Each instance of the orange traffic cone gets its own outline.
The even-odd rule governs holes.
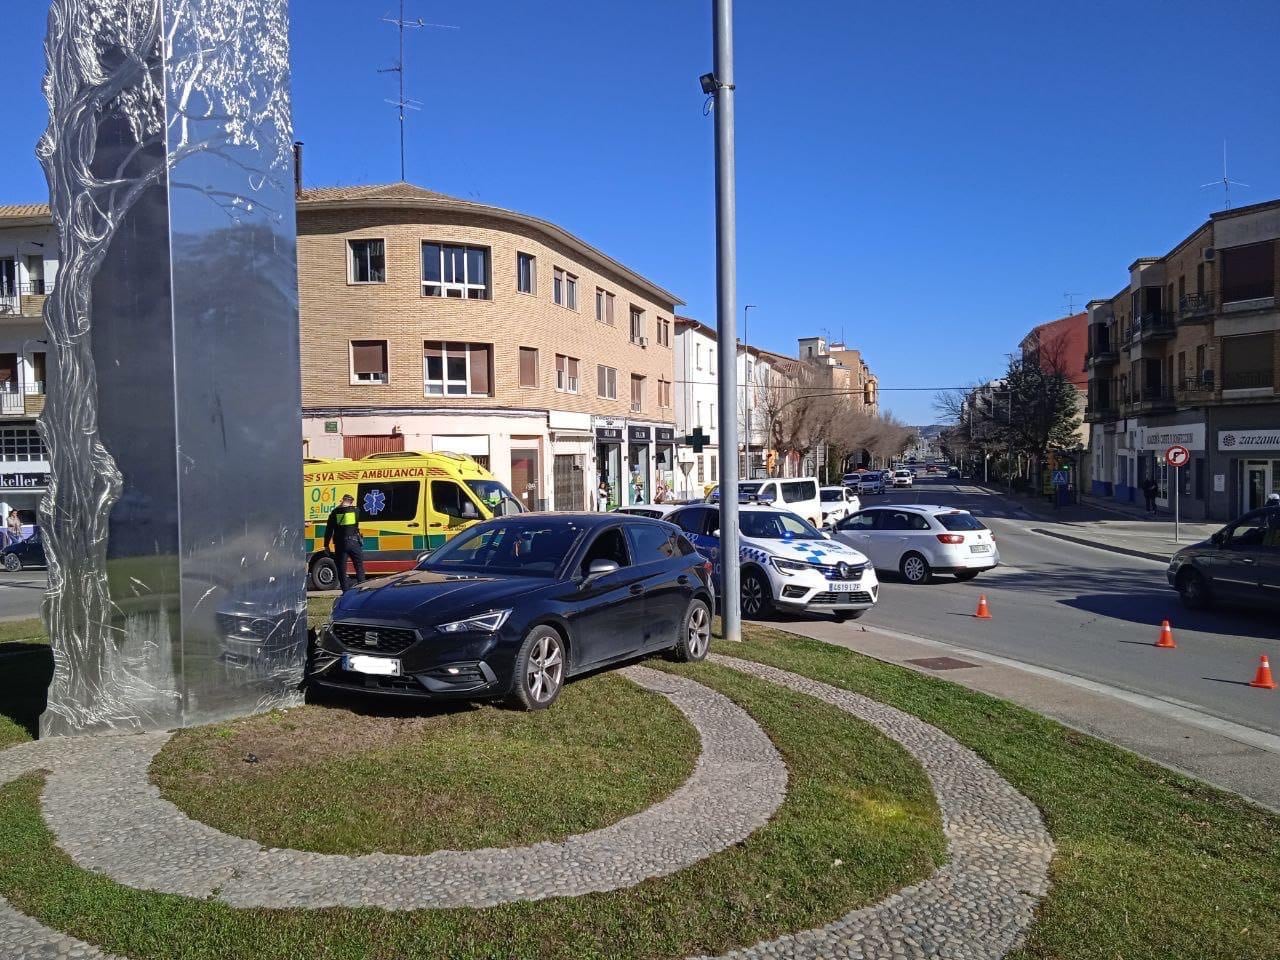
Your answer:
[[[1176,649],[1176,646],[1169,621],[1167,619],[1162,621],[1162,625],[1159,637],[1155,645],[1157,648]]]
[[[1252,687],[1267,689],[1276,689],[1277,685],[1272,676],[1268,658],[1266,655],[1261,655],[1260,662],[1254,679],[1249,685]]]
[[[977,609],[974,616],[979,619],[992,619],[989,609],[987,599],[985,595],[981,595],[979,601]]]

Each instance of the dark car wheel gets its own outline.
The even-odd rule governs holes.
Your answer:
[[[19,557],[14,553],[8,553],[4,555],[4,569],[10,572],[18,572],[22,570],[22,563]]]
[[[773,600],[768,580],[759,570],[752,568],[742,572],[740,587],[741,611],[743,616],[755,618],[766,617],[772,612]]]
[[[705,602],[696,598],[690,604],[684,617],[679,637],[674,648],[674,655],[677,660],[684,662],[701,662],[707,655],[710,646],[712,617],[710,610]]]
[[[969,581],[974,579],[978,576],[980,571],[976,570],[968,570],[964,571],[957,571],[955,574],[956,579],[960,581]]]
[[[1178,578],[1177,588],[1183,605],[1190,609],[1205,609],[1212,605],[1212,599],[1208,583],[1202,575],[1194,570],[1186,570]]]
[[[318,558],[312,565],[310,575],[311,589],[319,591],[328,591],[338,589],[337,569],[335,561],[329,556]]]
[[[565,674],[566,659],[563,639],[554,628],[544,625],[535,627],[527,634],[515,661],[515,674],[512,693],[512,703],[519,708],[528,711],[545,709],[553,704],[560,694]]]
[[[904,580],[909,583],[915,585],[927,584],[931,581],[932,575],[929,563],[920,553],[910,552],[901,558],[899,571]]]

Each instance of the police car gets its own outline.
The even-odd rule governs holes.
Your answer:
[[[877,602],[879,585],[875,570],[862,553],[830,538],[793,513],[767,505],[745,502],[739,508],[742,613],[749,617],[761,617],[774,610],[788,610],[832,613],[837,620],[857,619]],[[722,579],[719,507],[712,504],[695,504],[667,514],[666,520],[680,527],[697,550],[714,564],[714,579],[719,591]]]

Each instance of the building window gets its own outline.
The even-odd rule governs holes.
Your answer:
[[[1221,385],[1224,390],[1274,388],[1274,331],[1268,331],[1263,333],[1223,338],[1221,354]]]
[[[429,396],[491,396],[492,344],[429,341],[424,343],[424,368],[425,394]]]
[[[425,296],[467,299],[489,299],[489,252],[487,248],[425,242],[422,247],[423,269],[423,292]]]
[[[717,455],[713,454],[709,456],[710,476],[713,481],[718,480],[718,462]]]
[[[658,404],[659,408],[671,408],[672,404],[672,383],[660,378],[658,382]]]
[[[539,383],[538,349],[520,346],[519,351],[519,384],[523,387],[537,387]]]
[[[696,369],[701,370],[703,369],[702,356],[702,344],[698,342],[695,346],[695,365]]]
[[[572,310],[577,310],[577,277],[560,268],[555,268],[553,272],[553,298],[555,303]]]
[[[657,339],[659,344],[667,347],[671,347],[671,320],[663,318],[658,318],[657,325]]]
[[[350,368],[352,384],[386,384],[388,380],[388,346],[386,340],[352,340],[350,344]]]
[[[596,288],[596,320],[612,326],[615,322],[614,304],[615,300],[614,295],[600,288]]]
[[[41,395],[45,393],[46,369],[46,353],[42,351],[36,351],[31,354],[32,378],[28,383],[26,392],[30,395]]]
[[[574,394],[578,393],[579,375],[579,360],[565,355],[556,354],[556,391]]]
[[[696,419],[694,425],[696,427],[701,427],[703,422],[702,419],[702,401],[696,401]]]
[[[1274,297],[1275,293],[1275,281],[1273,243],[1268,241],[1240,247],[1220,250],[1220,282],[1222,303],[1226,303]]]
[[[536,295],[536,258],[529,253],[517,252],[517,292]]]
[[[383,239],[357,239],[348,241],[349,261],[349,282],[355,284],[384,283],[386,278],[385,271],[385,247]]]
[[[632,412],[638,413],[643,411],[645,381],[645,377],[632,374],[631,379],[631,403],[630,408]]]
[[[47,461],[48,454],[35,428],[17,427],[0,427],[0,461],[9,462],[32,462]]]
[[[718,429],[718,425],[716,405],[713,403],[709,405],[710,411],[710,415],[711,427],[713,430]]]
[[[1197,378],[1204,380],[1206,371],[1206,346],[1202,344],[1197,346],[1195,355],[1196,361],[1196,366],[1193,375]]]
[[[599,397],[613,400],[617,400],[617,369],[603,365],[597,365],[597,392]]]
[[[642,339],[643,331],[643,312],[639,307],[632,306],[630,309],[630,341],[635,344]]]

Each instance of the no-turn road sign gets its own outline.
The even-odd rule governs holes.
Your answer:
[[[1178,468],[1184,467],[1189,463],[1190,457],[1190,452],[1185,446],[1179,445],[1174,445],[1165,450],[1165,457],[1166,463],[1170,466]]]

